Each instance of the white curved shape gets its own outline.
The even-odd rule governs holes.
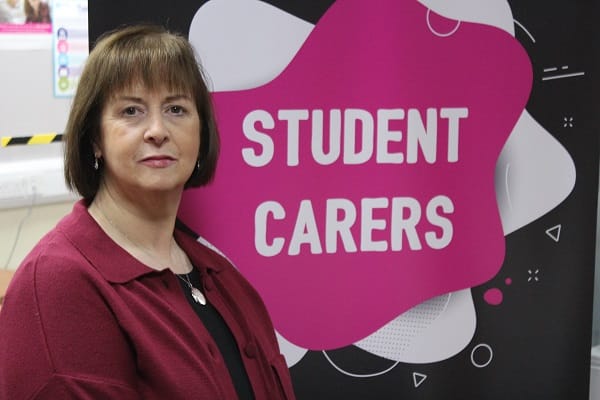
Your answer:
[[[387,359],[411,363],[427,363],[439,361],[451,357],[466,347],[474,335],[476,324],[476,316],[470,288],[434,298],[415,306],[371,335],[355,344],[359,348]]]
[[[307,352],[307,350],[294,344],[290,342],[277,332],[275,332],[276,336],[281,352],[285,357],[287,366],[291,367],[300,361],[304,356]]]
[[[526,34],[534,44],[536,41],[532,34],[530,33],[528,29],[517,20],[515,18],[514,22],[522,31],[526,33]]]
[[[371,378],[383,375],[389,372],[395,368],[400,362],[400,361],[395,362],[389,367],[383,370],[377,372],[371,373],[355,373],[346,370],[336,364],[329,356],[326,351],[322,351],[322,353],[326,359],[330,364],[336,370],[344,375],[355,378]]]
[[[524,111],[519,119],[501,152],[496,165],[496,172],[495,181],[497,200],[505,236],[547,213],[563,201],[573,189],[575,183],[576,173],[574,162],[562,145],[540,125],[533,118],[528,112]]]
[[[190,26],[189,39],[196,50],[211,83],[213,91],[224,91],[248,89],[260,86],[274,79],[289,63],[315,26],[266,3],[259,1],[237,0],[211,0],[203,5],[196,13]]]

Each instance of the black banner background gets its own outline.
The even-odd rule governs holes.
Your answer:
[[[321,352],[310,352],[291,369],[298,399],[504,399],[588,400],[596,214],[598,183],[598,128],[600,120],[599,103],[596,95],[600,89],[597,76],[600,71],[597,61],[600,52],[597,29],[598,9],[592,1],[553,0],[541,2],[509,1],[515,19],[536,34],[534,43],[522,29],[515,28],[516,36],[528,53],[533,66],[534,82],[527,109],[532,116],[565,147],[574,161],[577,175],[574,189],[563,203],[542,217],[506,237],[506,257],[500,273],[490,282],[472,289],[477,318],[477,329],[470,345],[456,356],[438,363],[415,365],[401,363],[387,374],[367,379],[356,379],[341,374],[331,367]],[[125,23],[140,22],[156,22],[186,34],[192,18],[204,1],[176,0],[162,1],[102,0],[89,2],[89,30],[91,43],[103,32]],[[357,373],[368,373],[388,368],[394,363],[351,346],[327,353],[337,364]],[[280,1],[269,3],[314,24],[330,5],[330,1]],[[567,63],[586,73],[584,77],[546,82],[541,79],[545,67]],[[505,276],[513,277],[513,282],[501,308],[489,307],[483,300],[483,294],[489,287],[502,286]],[[494,361],[485,368],[474,368],[470,358],[474,345],[482,342],[494,344]],[[562,227],[560,243],[550,240],[544,231],[558,224]],[[539,265],[541,284],[531,285],[528,281],[528,270]],[[428,375],[426,384],[414,387],[413,372]],[[565,127],[565,117],[573,117],[573,127]]]

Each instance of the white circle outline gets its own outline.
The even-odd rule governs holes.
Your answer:
[[[401,361],[396,361],[393,365],[382,371],[374,373],[368,374],[357,374],[346,371],[334,363],[327,353],[323,349],[322,353],[328,362],[339,372],[347,376],[358,378],[368,378],[380,376],[385,374],[389,372],[397,366]]]
[[[493,352],[492,347],[487,344],[483,343],[479,343],[481,344],[476,345],[471,352],[471,361],[474,366],[478,368],[483,368],[489,365],[491,362],[493,358]],[[489,351],[490,355],[489,360],[483,364],[479,364],[475,362],[474,358],[474,354],[476,350],[481,347],[485,348]]]
[[[428,9],[426,16],[426,19],[427,25],[431,32],[435,35],[441,37],[446,37],[450,36],[456,32],[460,26],[461,22],[462,21],[457,21],[457,23],[455,27],[449,32],[444,34],[436,31],[432,26],[430,22],[430,17],[431,9]]]

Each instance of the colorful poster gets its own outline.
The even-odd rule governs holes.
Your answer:
[[[127,1],[110,1],[90,10],[90,38],[122,23],[153,20],[189,36],[211,81],[223,145],[215,182],[207,188],[186,192],[180,217],[203,238],[224,253],[261,293],[272,317],[300,399],[588,399],[589,381],[594,240],[598,175],[598,118],[591,93],[598,89],[592,56],[597,50],[592,29],[596,10],[584,2],[551,1],[539,6],[496,0],[485,1],[385,0],[370,2],[355,0],[299,2],[283,1],[214,0],[207,2],[149,2],[141,13],[119,13]]]
[[[51,8],[47,0],[0,0],[0,33],[49,33],[51,30]]]
[[[74,94],[84,63],[89,51],[88,28],[88,0],[54,0],[54,7],[53,39],[54,93],[56,97],[70,97]]]
[[[48,49],[50,34],[52,30],[52,23],[51,6],[47,0],[0,0],[0,50],[17,50]]]

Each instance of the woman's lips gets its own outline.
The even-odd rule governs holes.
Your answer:
[[[151,156],[149,157],[145,157],[145,158],[141,160],[141,163],[147,166],[155,168],[162,168],[167,167],[175,163],[176,161],[175,159],[169,156]]]

